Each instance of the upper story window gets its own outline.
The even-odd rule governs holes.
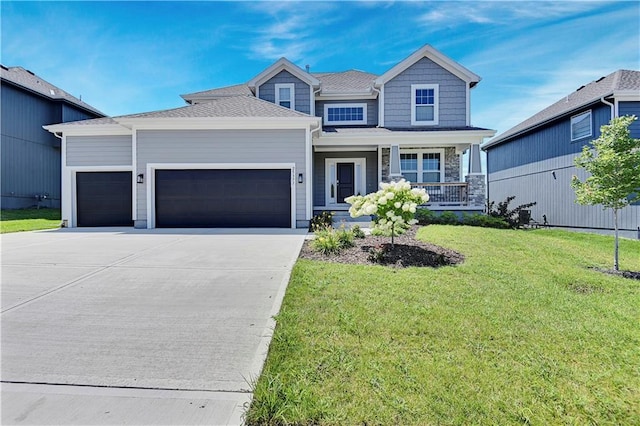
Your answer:
[[[415,84],[411,86],[411,125],[434,125],[438,124],[438,107],[439,85],[435,84]]]
[[[280,84],[275,84],[275,103],[283,107],[291,109],[295,109],[295,87],[294,83],[284,83]]]
[[[444,182],[444,169],[443,165],[444,155],[444,150],[415,151],[405,151],[400,153],[401,172],[404,178],[408,181],[414,183]]]
[[[592,136],[592,127],[591,110],[582,113],[571,117],[571,141],[574,141],[586,137]]]
[[[367,105],[363,103],[354,104],[325,104],[324,109],[324,124],[343,125],[348,125],[367,124]]]

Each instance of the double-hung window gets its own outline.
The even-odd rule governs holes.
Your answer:
[[[591,112],[590,110],[583,113],[571,117],[571,141],[573,141],[587,137],[592,136],[592,119]]]
[[[411,86],[411,125],[434,125],[438,124],[438,109],[439,85],[435,84],[415,84]]]
[[[400,164],[402,176],[408,181],[412,183],[444,182],[444,168],[443,164],[444,154],[443,150],[430,150],[428,151],[408,151],[400,153]]]
[[[275,84],[275,103],[280,106],[294,110],[295,108],[295,85],[292,83],[283,83],[279,84]]]
[[[352,104],[324,104],[324,125],[350,125],[367,124],[367,105],[364,103],[356,103]]]

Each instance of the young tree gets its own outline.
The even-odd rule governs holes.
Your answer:
[[[585,146],[582,152],[575,160],[576,166],[584,169],[591,174],[582,182],[577,176],[573,176],[571,184],[575,190],[577,197],[576,202],[580,204],[596,205],[600,204],[605,209],[612,209],[614,217],[615,237],[614,260],[614,269],[619,270],[618,214],[619,210],[640,198],[640,139],[635,139],[630,136],[629,125],[638,118],[634,116],[624,116],[612,119],[610,124],[601,126],[601,134],[599,138],[592,141],[592,146]]]

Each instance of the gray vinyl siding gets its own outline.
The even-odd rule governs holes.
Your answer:
[[[619,116],[634,115],[639,118],[630,125],[631,136],[634,138],[640,138],[640,101],[633,101],[629,102],[620,102],[618,106],[618,110]]]
[[[313,168],[314,166],[313,195],[314,206],[325,206],[325,186],[326,180],[325,160],[328,158],[366,158],[366,168],[365,172],[366,178],[366,189],[367,193],[375,192],[378,188],[378,179],[377,166],[378,164],[376,151],[367,151],[363,152],[353,151],[347,152],[318,152],[314,153]]]
[[[295,163],[295,174],[302,173],[306,177],[305,156],[305,130],[175,130],[173,131],[137,131],[137,162],[135,174],[147,174],[147,164],[152,163],[192,164],[197,163]],[[306,198],[305,194],[306,184],[296,183],[296,221],[304,221],[306,214]],[[146,185],[138,185],[136,205],[139,220],[147,220],[147,200]]]
[[[66,122],[79,121],[88,119],[95,118],[95,115],[92,115],[83,110],[76,108],[66,104],[61,104],[62,118],[61,122]]]
[[[383,85],[384,87],[384,123],[387,128],[402,128],[411,127],[411,84],[439,84],[439,125],[428,127],[443,127],[466,126],[466,83],[428,58],[423,58]]]
[[[275,103],[275,84],[290,83],[294,83],[295,99],[295,110],[303,113],[310,114],[311,112],[310,95],[310,86],[287,71],[284,70],[279,73],[261,85],[259,87],[259,98],[270,102]]]
[[[489,200],[499,202],[510,196],[515,196],[513,206],[535,201],[537,204],[531,208],[533,219],[542,222],[545,214],[550,225],[555,226],[613,229],[613,218],[610,210],[605,210],[600,206],[583,206],[575,203],[575,192],[570,185],[572,175],[576,175],[583,179],[587,176],[583,169],[577,169],[573,164],[575,153],[524,165],[507,170],[489,173],[488,177],[489,193]],[[619,225],[621,229],[630,230],[636,230],[640,223],[640,206],[627,206],[620,212]]]
[[[611,108],[602,104],[581,110],[560,118],[546,126],[540,128],[504,143],[491,147],[487,151],[487,164],[489,173],[500,171],[569,154],[579,153],[584,145],[600,136],[600,127],[610,121],[611,115]],[[592,136],[571,142],[571,117],[590,109],[592,113]]]
[[[71,136],[66,138],[66,166],[132,166],[132,136]]]
[[[367,108],[367,121],[366,125],[374,126],[378,125],[378,99],[366,99],[364,100],[346,100],[324,101],[317,101],[316,103],[315,112],[317,117],[324,117],[324,108],[325,104],[355,104],[362,103],[366,104]]]
[[[36,204],[35,194],[48,194],[48,200],[41,205],[52,207],[60,207],[61,159],[60,140],[41,127],[44,125],[59,122],[59,111],[43,97],[33,95],[3,82],[0,89],[1,106],[1,139],[0,143],[2,208],[5,209],[29,207]]]

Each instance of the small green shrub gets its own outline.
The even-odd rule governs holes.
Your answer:
[[[510,224],[500,218],[477,213],[471,214],[463,213],[462,223],[463,225],[472,226],[492,228],[501,229],[506,229],[510,228]]]
[[[354,247],[354,233],[348,229],[342,228],[334,232],[337,238],[341,249],[345,248]]]
[[[512,228],[517,228],[523,225],[520,219],[520,212],[529,208],[537,204],[537,202],[533,202],[520,205],[512,209],[509,208],[509,204],[517,197],[513,196],[509,196],[503,201],[497,204],[493,201],[487,202],[487,211],[489,216],[500,218],[507,222]]]
[[[354,225],[351,230],[355,238],[361,239],[365,238],[365,234],[363,230],[361,229],[359,225]]]
[[[311,246],[314,250],[326,255],[338,253],[341,250],[342,246],[337,234],[333,229],[329,228],[324,228],[326,229],[319,230],[315,232],[315,239],[311,241]]]
[[[422,225],[426,225],[439,223],[439,219],[437,215],[432,211],[426,208],[418,208],[415,215],[416,220],[418,220],[418,224]]]
[[[459,225],[460,223],[459,217],[454,213],[450,211],[445,211],[439,215],[439,220],[441,224],[454,225]]]
[[[386,250],[384,245],[377,245],[379,246],[371,247],[369,250],[368,254],[368,258],[371,262],[376,263],[382,263],[385,257]]]
[[[333,223],[333,212],[324,211],[319,214],[313,217],[310,222],[310,230],[313,232],[319,231],[324,229],[331,228]]]

